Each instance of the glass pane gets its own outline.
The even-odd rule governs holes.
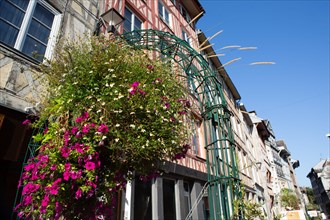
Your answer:
[[[124,12],[125,22],[127,20],[131,23],[132,16],[132,12],[126,8],[125,9],[125,14]]]
[[[1,18],[9,22],[18,27],[20,27],[25,14],[22,10],[15,6],[14,5],[2,0],[1,2],[0,0],[0,9],[1,7],[0,14],[0,18]]]
[[[160,17],[164,17],[163,14],[163,6],[160,1],[159,3],[158,1],[158,9],[159,15]]]
[[[30,25],[28,32],[31,35],[41,41],[46,45],[47,45],[50,33],[50,28],[46,27],[38,21],[33,18]]]
[[[34,12],[33,17],[37,19],[43,23],[50,28],[52,27],[52,25],[54,18],[54,14],[52,13],[48,10],[39,4],[37,4]]]
[[[131,30],[131,22],[130,22],[126,20],[124,22],[124,32],[130,32]]]
[[[15,43],[18,33],[18,29],[17,29],[12,26],[11,26],[7,23],[1,20],[0,21],[0,41],[10,46],[14,47]]]
[[[168,11],[165,10],[165,19],[166,23],[170,24],[169,23],[169,15]]]
[[[39,61],[41,61],[43,60],[43,56],[45,52],[46,48],[46,46],[33,39],[33,38],[28,35],[26,37],[22,51],[22,52],[31,57]]]
[[[7,0],[10,2],[14,4],[19,7],[25,11],[29,3],[29,0]]]
[[[147,183],[143,182],[138,178],[135,179],[135,183],[134,208],[134,219],[139,220],[151,220],[152,218],[151,190],[151,183],[150,181],[146,182]]]
[[[174,182],[173,180],[163,179],[163,197],[164,215],[164,220],[171,220],[176,219],[175,199]]]
[[[135,16],[135,21],[134,30],[140,30],[142,26],[142,22],[137,18]]]

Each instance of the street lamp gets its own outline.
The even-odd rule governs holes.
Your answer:
[[[118,34],[117,27],[126,19],[114,8],[112,8],[102,14],[100,16],[98,24],[94,33],[97,35],[99,35],[101,26],[103,26],[107,28],[107,33],[109,33]]]

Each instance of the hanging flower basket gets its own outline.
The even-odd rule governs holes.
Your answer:
[[[120,40],[107,40],[103,38],[93,38],[87,42],[68,43],[57,51],[55,59],[40,68],[47,78],[48,95],[43,103],[44,107],[40,114],[39,120],[34,123],[35,127],[40,126],[47,119],[49,127],[42,133],[33,137],[41,143],[37,156],[30,159],[24,170],[20,182],[23,188],[22,193],[22,202],[15,208],[21,218],[57,219],[61,216],[67,219],[111,219],[115,209],[117,194],[133,176],[133,172],[139,173],[144,180],[150,179],[159,173],[159,162],[165,160],[176,160],[184,157],[189,147],[187,143],[188,132],[183,119],[187,117],[190,105],[185,98],[186,94],[183,88],[176,79],[176,75],[171,71],[171,67],[159,61],[151,61],[143,51],[135,50]]]

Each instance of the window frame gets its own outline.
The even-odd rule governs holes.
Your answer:
[[[188,43],[190,47],[191,46],[192,48],[192,44],[191,39],[188,34],[186,30],[184,29],[182,29],[182,39]]]
[[[134,13],[129,7],[125,6],[124,13],[125,22],[124,20],[125,23],[126,19],[126,12],[125,14],[126,8],[131,14],[131,24],[130,31],[126,31],[128,32],[136,30],[137,30],[139,29],[135,29],[135,21],[137,20],[141,22],[141,26],[139,30],[143,29],[143,20],[139,18],[139,16]],[[124,23],[123,28],[124,33],[126,32],[125,28],[125,24]]]
[[[37,62],[43,62],[32,55],[23,52],[24,45],[29,34],[28,32],[31,26],[31,22],[35,14],[34,13],[36,8],[38,4],[42,7],[49,12],[54,15],[53,22],[52,20],[51,26],[47,26],[50,30],[47,43],[43,42],[38,39],[36,39],[46,46],[44,54],[39,54],[43,56],[43,60],[46,59],[51,59],[52,54],[55,46],[57,37],[59,30],[62,18],[62,14],[48,3],[44,0],[30,0],[24,13],[22,22],[18,28],[18,33],[15,39],[14,45],[12,46],[4,42],[0,42],[0,44],[4,45],[7,47],[12,48],[16,50],[21,54],[30,58]],[[4,21],[8,22],[5,18]],[[31,37],[34,39],[34,36]]]
[[[185,20],[189,23],[191,20],[191,18],[186,8],[181,4],[180,5],[180,13]]]
[[[158,7],[162,6],[160,7],[162,8],[158,8],[159,17],[169,26],[171,26],[171,14],[167,8],[166,7],[164,3],[160,0],[158,0]],[[166,18],[166,12],[168,16],[168,21]]]

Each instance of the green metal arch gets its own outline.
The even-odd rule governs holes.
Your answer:
[[[204,131],[210,135],[204,135],[205,139],[207,154],[208,188],[208,197],[210,212],[210,219],[230,219],[233,217],[234,203],[234,199],[241,199],[240,182],[235,155],[235,144],[230,121],[231,113],[228,108],[226,100],[223,93],[220,81],[218,79],[218,73],[213,71],[210,67],[208,62],[204,59],[202,55],[195,50],[185,41],[170,33],[156,30],[137,30],[125,33],[122,36],[128,43],[138,49],[154,50],[173,60],[182,68],[186,75],[188,81],[192,81],[194,86],[194,93],[196,94],[199,104],[199,109],[203,118]],[[243,218],[242,213],[238,219]]]

